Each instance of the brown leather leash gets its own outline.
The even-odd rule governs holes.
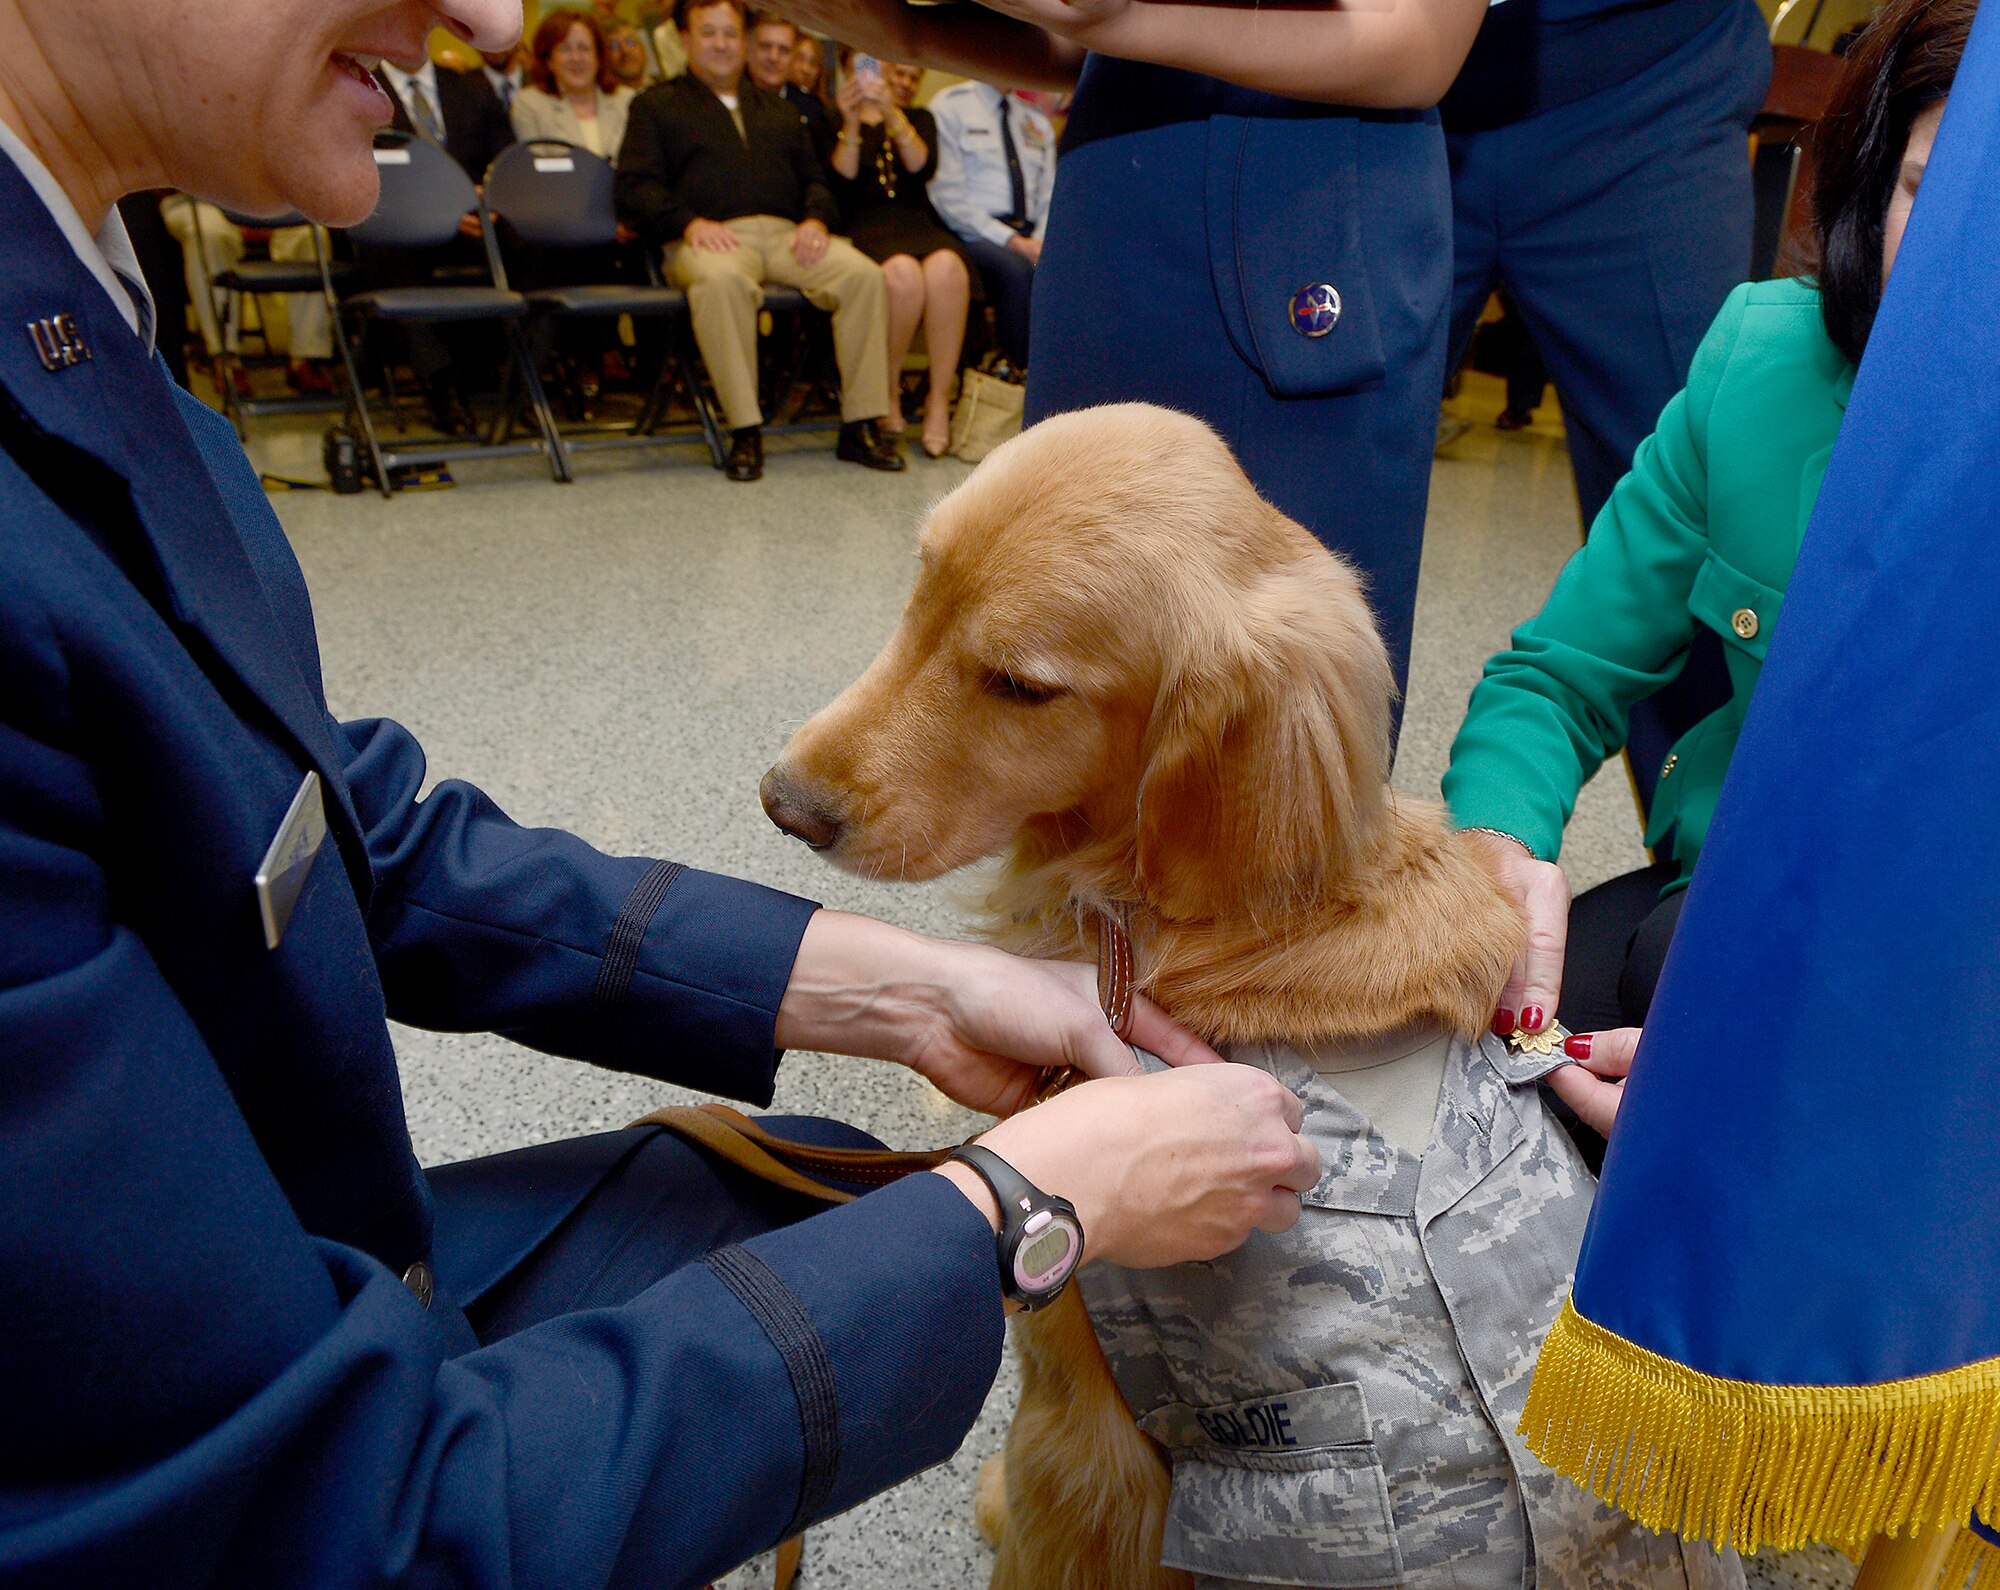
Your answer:
[[[845,1149],[799,1143],[775,1136],[731,1106],[714,1102],[663,1108],[632,1123],[663,1128],[765,1182],[834,1206],[860,1196],[852,1188],[872,1189],[942,1164],[959,1145],[928,1151]],[[1108,1023],[1121,1040],[1129,1040],[1135,985],[1134,958],[1128,932],[1112,915],[1099,910],[1098,996]],[[782,1541],[776,1549],[774,1590],[790,1590],[802,1562],[803,1534]],[[1064,1090],[1083,1075],[1073,1067],[1049,1067],[1035,1098],[1040,1103]]]
[[[959,1145],[928,1151],[834,1148],[798,1143],[774,1135],[729,1105],[711,1103],[663,1108],[631,1124],[659,1126],[767,1183],[836,1206],[859,1196],[852,1188],[872,1189],[942,1164]],[[1134,960],[1130,938],[1123,926],[1107,913],[1099,912],[1098,994],[1107,1021],[1121,1039],[1128,1041],[1135,988]],[[1082,1077],[1073,1067],[1050,1067],[1036,1096],[1038,1103],[1052,1097]]]

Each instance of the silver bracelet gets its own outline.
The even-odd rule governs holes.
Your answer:
[[[1538,859],[1531,846],[1517,836],[1492,827],[1480,826],[1473,826],[1461,830],[1468,833],[1486,834],[1509,842],[1520,847],[1532,859]]]

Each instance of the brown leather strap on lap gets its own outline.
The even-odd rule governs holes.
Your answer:
[[[932,1169],[947,1159],[953,1148],[925,1151],[846,1149],[796,1143],[774,1135],[734,1109],[716,1102],[701,1105],[664,1108],[631,1124],[658,1125],[771,1184],[835,1205],[853,1200],[857,1193],[829,1182],[858,1184],[865,1188],[880,1187],[915,1172]]]

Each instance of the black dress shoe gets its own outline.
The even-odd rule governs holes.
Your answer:
[[[895,440],[884,436],[879,432],[873,420],[843,423],[839,430],[836,455],[840,460],[858,463],[870,468],[890,472],[897,472],[906,469],[906,463]]]
[[[747,482],[760,479],[763,471],[763,455],[761,427],[750,426],[732,432],[731,446],[724,466],[727,477],[730,481]]]

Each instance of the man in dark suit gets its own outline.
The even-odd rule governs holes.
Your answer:
[[[837,132],[825,102],[790,81],[790,64],[800,34],[795,24],[783,17],[759,11],[750,16],[748,30],[747,73],[753,83],[765,91],[784,99],[800,114],[823,169],[829,167]]]
[[[389,89],[395,108],[394,128],[438,142],[455,158],[476,185],[483,184],[486,170],[501,151],[515,141],[509,114],[483,73],[442,70],[428,58],[416,72],[407,72],[385,61],[377,74]]]
[[[830,236],[837,219],[833,198],[807,133],[793,106],[744,78],[746,9],[740,0],[678,0],[677,19],[690,65],[687,74],[649,89],[633,102],[618,163],[618,214],[652,246],[663,248],[670,279],[687,291],[693,332],[734,436],[726,470],[732,480],[755,480],[762,474],[761,414],[756,377],[757,316],[765,282],[800,288],[817,307],[830,310],[843,397],[838,457],[884,471],[905,467],[893,440],[879,434],[874,421],[888,412],[887,295],[881,268],[844,239]]]
[[[519,826],[466,783],[428,780],[417,740],[388,721],[337,723],[325,703],[307,584],[228,423],[172,384],[151,351],[156,316],[113,199],[178,180],[237,210],[352,224],[376,203],[371,135],[390,115],[357,56],[388,51],[413,60],[440,19],[493,50],[520,28],[519,0],[202,0],[96,0],[80,28],[75,0],[11,0],[0,53],[0,322],[27,330],[0,339],[0,1356],[0,1578],[10,1586],[457,1586],[478,1590],[637,1584],[683,1590],[950,1453],[969,1428],[1000,1360],[1002,1209],[973,1168],[954,1161],[821,1214],[654,1129],[602,1134],[427,1172],[411,1147],[386,1017],[474,1030],[748,1099],[767,1100],[786,1044],[900,1058],[983,1108],[1025,1101],[1048,1063],[1129,1074],[1135,1065],[1092,998],[1092,973],[926,938],[737,881]],[[1210,1064],[1084,1084],[994,1126],[984,1144],[1075,1207],[1095,1254],[1125,1264],[1192,1259],[1293,1221],[1320,1170],[1283,1087],[1250,1067]],[[1213,1058],[1142,1000],[1131,1037],[1159,1054]],[[853,1143],[854,1131],[823,1121],[788,1129]]]
[[[441,69],[428,57],[417,71],[408,73],[386,60],[376,72],[394,107],[393,129],[440,144],[480,186],[491,163],[514,139],[510,116],[483,73]],[[422,384],[433,421],[447,434],[462,434],[473,428],[465,393],[469,373],[490,373],[500,357],[499,339],[491,325],[473,324],[441,328],[418,322],[399,326],[403,355]],[[440,249],[419,251],[362,250],[357,263],[364,287],[420,285],[442,270],[484,272],[486,264],[476,212],[461,219],[460,238]]]

